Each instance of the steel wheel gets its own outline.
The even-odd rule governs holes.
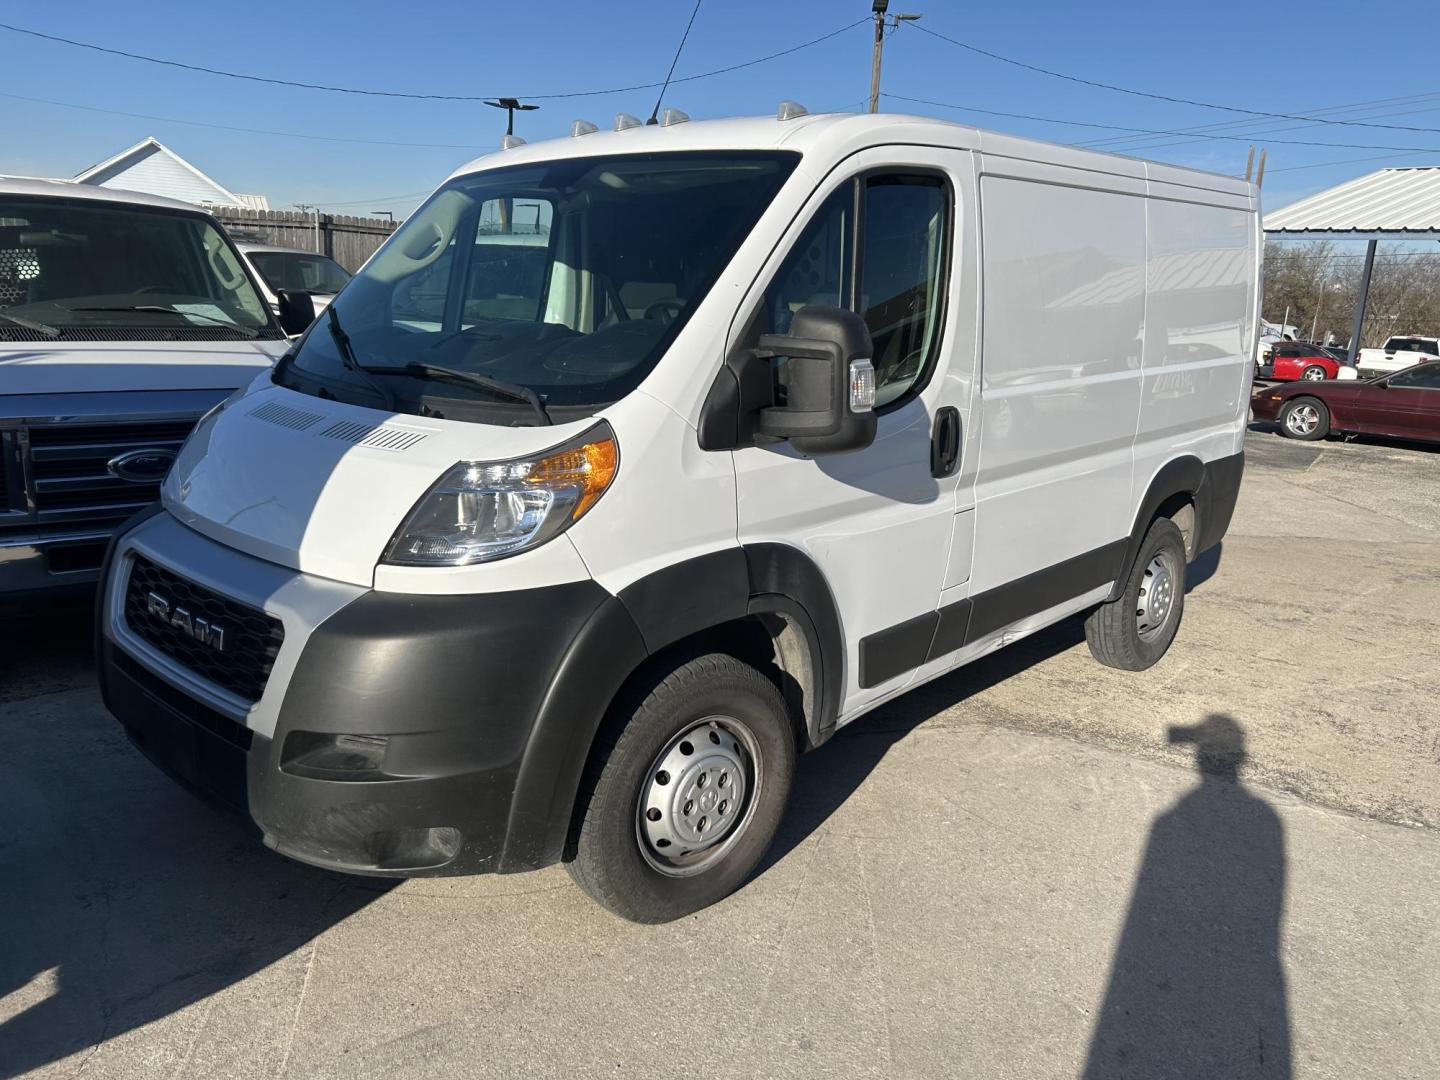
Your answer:
[[[1306,403],[1298,405],[1289,410],[1285,418],[1286,429],[1293,434],[1302,437],[1307,436],[1315,432],[1320,423],[1319,411],[1314,405]]]
[[[1136,627],[1142,641],[1150,641],[1160,636],[1175,609],[1175,592],[1182,579],[1172,553],[1167,550],[1156,554],[1148,563],[1141,579],[1137,598]]]
[[[1323,381],[1326,377],[1325,369],[1317,365],[1308,367],[1302,372],[1301,378],[1306,381]]]
[[[700,873],[724,856],[748,827],[761,784],[761,757],[757,740],[744,722],[730,716],[710,716],[678,733],[658,755],[642,781],[636,812],[636,835],[642,855],[653,869],[670,877],[687,877]]]

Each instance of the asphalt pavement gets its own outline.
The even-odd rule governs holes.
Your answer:
[[[1252,1077],[1440,1077],[1440,681],[1435,620],[1440,606],[1440,452],[1374,441],[1297,444],[1262,431],[1251,435],[1240,509],[1222,547],[1193,567],[1184,623],[1171,653],[1149,673],[1117,673],[1093,663],[1072,620],[878,709],[803,761],[792,810],[766,868],[734,898],[674,925],[638,928],[592,906],[557,868],[530,875],[389,883],[314,871],[267,852],[234,823],[201,806],[133,752],[100,705],[89,673],[89,628],[84,609],[56,607],[5,623],[0,673],[0,1076],[197,1077]]]

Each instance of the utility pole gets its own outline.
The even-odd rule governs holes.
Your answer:
[[[888,4],[889,0],[873,0],[872,8],[875,24],[875,32],[873,48],[869,110],[872,114],[878,112],[880,93],[883,46],[887,28],[892,30],[902,22],[915,21],[921,18],[921,14],[899,14],[887,17]]]

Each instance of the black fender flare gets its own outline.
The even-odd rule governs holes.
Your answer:
[[[765,543],[725,549],[672,564],[634,582],[600,604],[571,640],[537,711],[518,768],[498,870],[508,872],[537,868],[562,859],[584,770],[605,714],[626,681],[649,657],[684,638],[750,615],[773,615],[787,620],[805,644],[815,677],[816,702],[807,719],[811,742],[818,745],[833,732],[842,700],[845,653],[837,604],[818,566],[801,550],[782,544]]]
[[[1107,599],[1113,601],[1119,598],[1150,525],[1160,507],[1175,495],[1188,495],[1194,499],[1203,486],[1206,475],[1206,465],[1197,457],[1187,455],[1170,460],[1155,474],[1139,506],[1126,547],[1119,574]],[[1196,498],[1198,519],[1201,509]]]

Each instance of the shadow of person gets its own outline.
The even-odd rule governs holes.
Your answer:
[[[1083,1074],[1086,1080],[1191,1078],[1198,1080],[1292,1077],[1286,984],[1278,949],[1286,873],[1283,827],[1274,809],[1239,782],[1239,769],[1245,758],[1243,728],[1229,716],[1214,714],[1197,725],[1170,728],[1170,742],[1194,744],[1200,783],[1155,821],[1144,854]]]

